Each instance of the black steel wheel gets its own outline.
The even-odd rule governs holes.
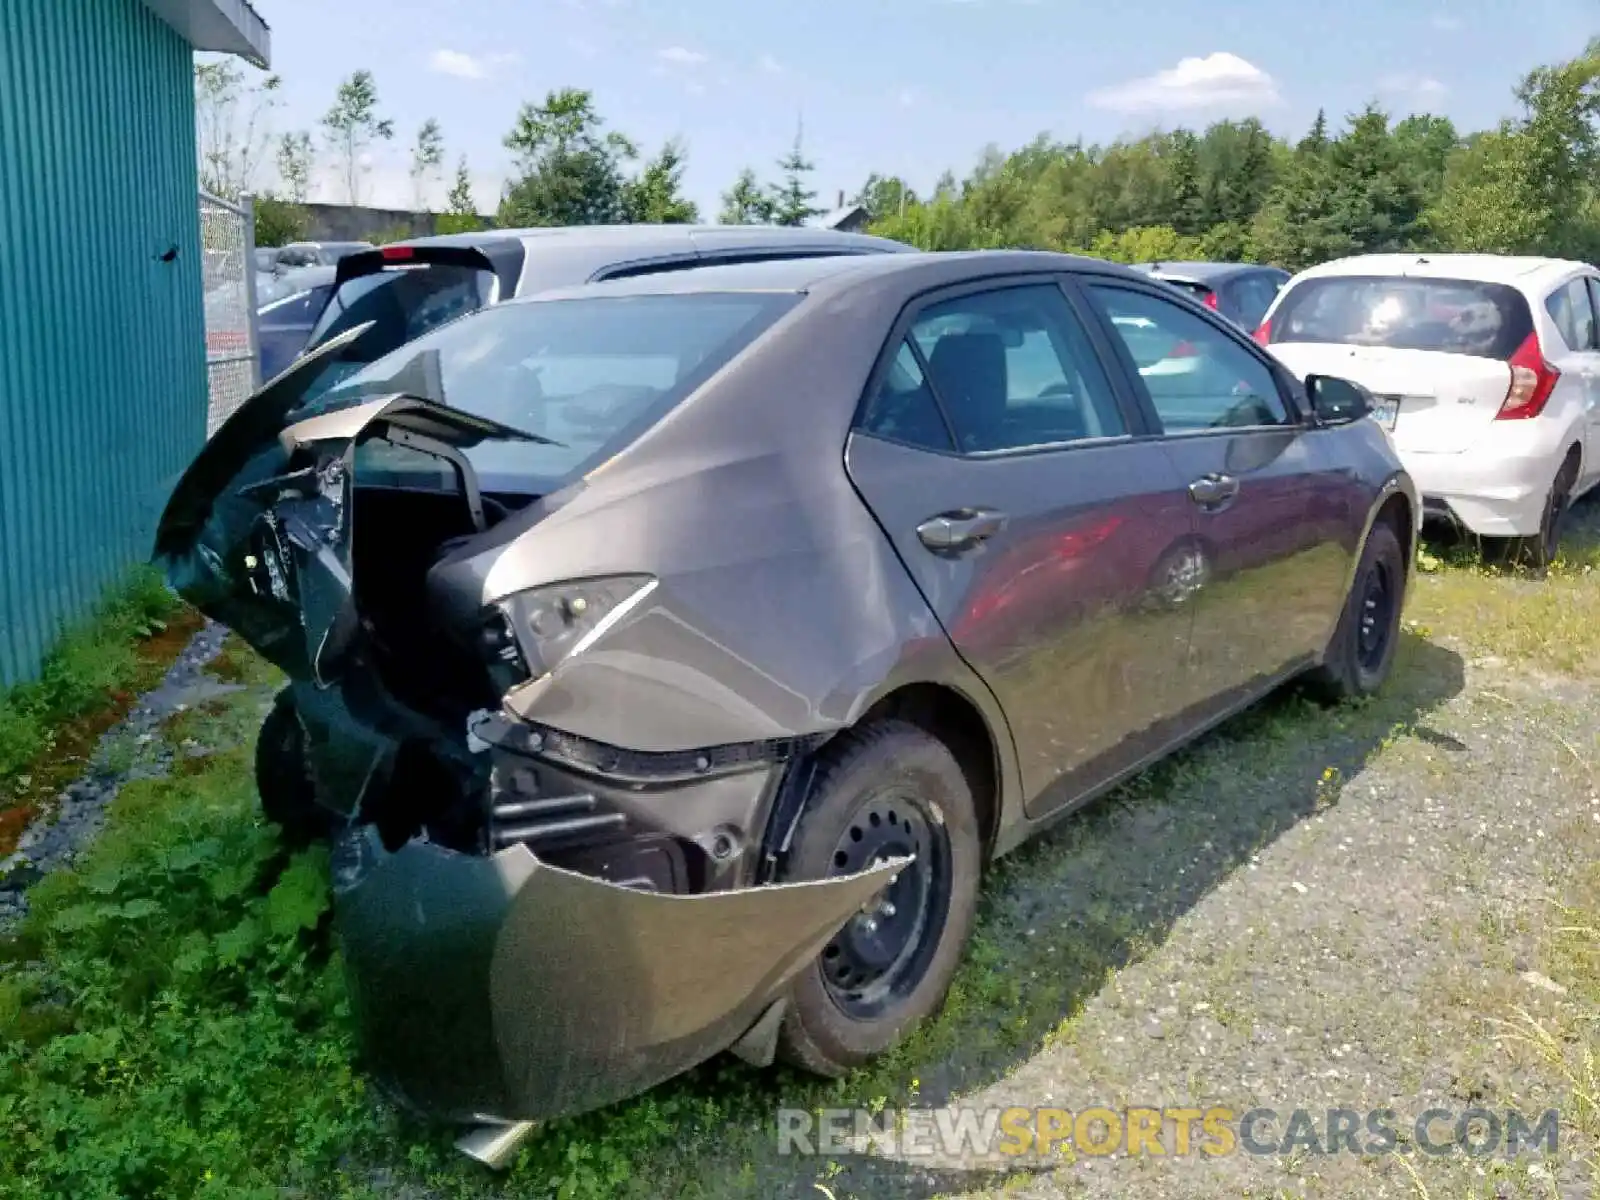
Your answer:
[[[911,858],[882,891],[839,930],[790,988],[778,1050],[787,1061],[825,1076],[841,1075],[888,1049],[943,1001],[969,935],[976,908],[982,851],[971,787],[950,749],[921,728],[901,720],[885,720],[841,736],[821,752],[780,879],[815,879],[858,873],[878,862]]]
[[[847,1015],[868,1020],[909,995],[921,978],[938,940],[950,898],[951,866],[949,834],[939,815],[929,811],[929,801],[902,784],[867,794],[838,840],[833,856],[832,875],[851,875],[896,858],[912,858],[910,864],[897,873],[888,888],[846,924],[822,951],[821,974],[832,998]]]
[[[1321,665],[1310,674],[1309,681],[1318,695],[1331,702],[1369,695],[1380,688],[1388,676],[1398,646],[1407,566],[1396,529],[1382,520],[1370,531],[1332,638]]]
[[[1391,574],[1389,565],[1380,558],[1374,558],[1357,584],[1357,599],[1356,659],[1362,671],[1374,671],[1380,669],[1389,651],[1397,623],[1395,619],[1400,599],[1398,583]]]

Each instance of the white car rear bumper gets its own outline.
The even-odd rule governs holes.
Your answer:
[[[1581,439],[1575,434],[1560,436],[1548,423],[1536,420],[1495,423],[1473,447],[1459,453],[1430,453],[1400,450],[1401,461],[1414,480],[1427,515],[1449,515],[1467,531],[1482,536],[1504,537],[1537,535],[1551,485],[1569,447]]]

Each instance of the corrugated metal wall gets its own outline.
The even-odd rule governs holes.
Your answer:
[[[0,0],[0,685],[30,675],[63,624],[79,614],[130,564],[148,557],[154,526],[171,485],[204,438],[206,400],[191,50],[139,0]],[[178,250],[173,262],[159,261],[171,246]]]

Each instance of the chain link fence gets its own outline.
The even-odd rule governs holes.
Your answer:
[[[253,205],[248,196],[241,207],[202,191],[199,195],[209,396],[207,438],[259,387],[259,349],[256,326]]]

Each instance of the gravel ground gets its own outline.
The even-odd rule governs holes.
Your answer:
[[[1498,1036],[1517,1005],[1543,1019],[1572,1014],[1560,986],[1534,969],[1553,901],[1600,857],[1600,687],[1485,656],[1463,657],[1466,640],[1409,632],[1385,694],[1365,706],[1326,711],[1290,694],[1271,699],[1003,866],[986,893],[978,970],[1024,979],[1014,1007],[956,1021],[938,1059],[921,1059],[918,1106],[945,1106],[947,1125],[959,1111],[1029,1107],[1273,1109],[1282,1116],[1257,1130],[1261,1141],[1283,1140],[1291,1111],[1310,1110],[1326,1143],[1327,1110],[1393,1109],[1402,1142],[1429,1108],[1453,1114],[1429,1133],[1448,1142],[1456,1115],[1472,1108],[1572,1115],[1571,1089],[1532,1054]],[[713,1171],[730,1195],[1109,1197],[1535,1197],[1574,1200],[1595,1194],[1579,1155],[1592,1150],[1565,1124],[1557,1156],[1424,1157],[1403,1144],[1399,1154],[1174,1155],[1172,1126],[1165,1127],[1166,1155],[1029,1158],[971,1150],[949,1155],[926,1143],[912,1156],[887,1143],[872,1154],[780,1158],[771,1146]],[[1032,1054],[995,1054],[981,1028],[1017,1018]]]
[[[178,712],[238,689],[209,675],[204,668],[217,657],[228,630],[210,621],[186,645],[159,684],[137,700],[125,717],[99,737],[88,771],[62,791],[51,806],[25,829],[13,854],[0,859],[0,933],[15,924],[28,911],[25,889],[50,871],[66,863],[99,832],[105,809],[128,780],[166,774],[176,750],[160,736],[161,725]]]

